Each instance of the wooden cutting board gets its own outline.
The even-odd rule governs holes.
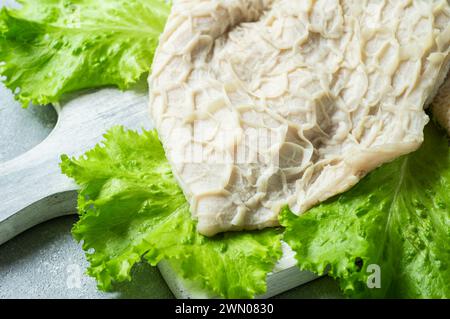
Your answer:
[[[22,232],[42,222],[64,215],[76,213],[76,194],[77,186],[59,170],[60,155],[79,156],[102,140],[103,134],[114,125],[122,125],[133,130],[150,129],[152,125],[147,110],[148,101],[146,88],[139,90],[122,92],[115,89],[108,89],[86,92],[67,101],[56,107],[58,114],[57,124],[49,136],[37,146],[20,156],[4,163],[0,164],[0,245]],[[268,278],[268,291],[263,297],[270,297],[315,279],[314,275],[308,272],[302,272],[296,267],[292,251],[285,245],[284,255]],[[191,283],[178,278],[166,264],[162,263],[160,269],[174,295],[180,298],[211,297]]]

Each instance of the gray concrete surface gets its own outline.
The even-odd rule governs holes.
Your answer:
[[[4,86],[0,86],[0,128],[1,132],[0,139],[0,162],[4,162],[17,156],[23,153],[43,140],[51,131],[56,123],[57,116],[52,106],[32,107],[25,109],[21,108],[19,104],[14,99]]]

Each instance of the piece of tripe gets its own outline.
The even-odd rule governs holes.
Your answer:
[[[206,236],[230,230],[255,229],[278,225],[278,213],[287,203],[295,213],[301,213],[312,206],[352,187],[367,173],[382,164],[417,149],[423,141],[423,130],[428,118],[423,109],[432,99],[449,69],[450,9],[448,1],[414,0],[373,1],[239,0],[187,0],[174,2],[153,63],[153,70],[149,79],[151,114],[174,173],[190,204],[193,217],[198,219],[198,231]]]

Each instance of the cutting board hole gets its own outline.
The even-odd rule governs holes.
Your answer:
[[[57,121],[57,113],[51,105],[43,106],[35,106],[31,105],[26,109],[21,108],[21,104],[14,100],[12,93],[4,87],[0,85],[0,163],[10,160],[22,154],[31,149],[42,141],[48,136],[55,126]]]

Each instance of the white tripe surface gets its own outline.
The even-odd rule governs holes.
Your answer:
[[[174,2],[153,63],[153,70],[149,80],[151,114],[174,173],[190,204],[192,214],[198,221],[198,232],[207,235],[233,230],[256,229],[278,225],[278,213],[287,203],[295,213],[302,213],[312,206],[352,187],[367,173],[382,164],[417,149],[423,141],[423,129],[428,120],[423,108],[430,102],[448,72],[450,33],[450,6],[448,1],[412,0],[372,1],[350,0],[335,1],[279,0],[184,0]]]

